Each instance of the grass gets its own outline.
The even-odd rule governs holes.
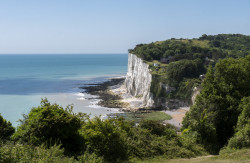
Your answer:
[[[163,157],[158,157],[144,160],[138,161],[138,160],[135,162],[146,163],[184,163],[182,162],[189,163],[245,163],[250,162],[250,148],[246,148],[246,149],[235,150],[231,149],[223,150],[220,152],[220,155],[211,155],[198,157],[194,158],[186,159],[167,159]]]
[[[163,112],[157,111],[154,112],[146,113],[128,113],[124,116],[126,120],[133,120],[137,122],[141,121],[142,120],[149,120],[160,121],[169,120],[173,118],[169,115]]]
[[[200,40],[192,39],[191,41],[186,39],[184,40],[178,40],[183,42],[186,43],[190,43],[195,46],[198,46],[204,48],[209,48],[209,41],[207,40]]]
[[[176,39],[173,41],[180,41],[185,43],[189,43],[195,46],[198,46],[204,48],[209,48],[209,40],[204,40],[190,39]],[[166,41],[156,41],[155,44],[158,45],[159,45],[165,42]]]

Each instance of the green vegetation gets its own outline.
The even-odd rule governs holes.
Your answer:
[[[56,104],[51,104],[45,99],[41,101],[41,106],[33,108],[27,116],[26,114],[16,132],[12,135],[12,139],[7,141],[2,139],[0,141],[0,162],[126,162],[141,159],[157,157],[163,155],[168,158],[188,158],[206,154],[204,148],[199,145],[195,144],[193,140],[183,135],[177,135],[176,129],[170,125],[165,125],[153,120],[143,120],[137,124],[132,121],[128,121],[122,118],[114,119],[109,119],[103,120],[98,117],[91,119],[86,115],[81,113],[73,115],[71,107],[63,108]],[[162,118],[167,118],[158,112],[152,113],[151,118],[158,115]]]
[[[124,117],[126,120],[132,121],[139,122],[142,120],[146,120],[145,121],[151,120],[161,122],[165,120],[169,120],[173,118],[169,115],[163,112],[155,111],[156,112],[145,113],[141,112],[127,113],[126,114]]]
[[[237,148],[250,147],[250,116],[249,112],[250,100],[249,98],[250,94],[250,54],[244,58],[236,59],[229,58],[219,61],[216,65],[214,69],[211,67],[209,68],[204,81],[202,84],[202,89],[200,94],[197,98],[195,103],[185,117],[183,123],[183,133],[191,133],[195,135],[196,142],[204,145],[207,150],[212,153],[216,153],[224,146],[228,144],[228,148]]]
[[[250,149],[245,149],[235,150],[229,149],[231,150],[222,150],[219,155],[213,155],[203,156],[195,158],[181,159],[168,159],[164,157],[158,157],[151,159],[140,160],[136,160],[135,162],[144,163],[184,163],[182,162],[189,163],[230,163],[249,162],[250,158],[249,152],[250,154]]]
[[[250,36],[248,36],[237,34],[220,34],[215,36],[209,35],[203,35],[197,39],[172,39],[164,41],[159,41],[154,43],[146,44],[142,44],[136,45],[135,49],[130,49],[129,52],[134,54],[146,61],[150,66],[151,71],[152,69],[153,80],[151,87],[151,91],[154,95],[154,97],[163,102],[167,99],[178,99],[190,103],[191,101],[192,90],[194,87],[198,87],[201,82],[200,75],[205,74],[207,69],[210,65],[214,67],[217,62],[221,59],[231,57],[236,58],[240,58],[250,54]],[[175,88],[169,91],[164,88],[163,85],[167,85]],[[154,66],[154,63],[159,64]]]
[[[163,102],[168,99],[175,98],[185,101],[189,101],[194,87],[201,89],[200,95],[197,96],[195,103],[187,114],[183,121],[182,134],[183,136],[192,138],[196,144],[202,145],[209,153],[216,154],[221,153],[221,155],[215,158],[222,159],[230,154],[223,154],[223,151],[230,151],[234,153],[236,149],[248,148],[245,150],[249,152],[250,142],[250,58],[250,36],[235,34],[223,35],[210,36],[204,35],[198,39],[193,39],[189,40],[185,39],[173,39],[165,41],[148,44],[142,44],[138,45],[130,52],[142,58],[149,64],[152,71],[153,79],[151,86],[151,91],[157,100],[161,99]],[[205,77],[198,78],[202,73],[206,73]]]
[[[0,143],[0,162],[7,163],[11,162],[12,163],[27,162],[56,163],[67,162],[71,163],[78,162],[101,163],[103,162],[103,161],[102,157],[98,157],[97,155],[86,152],[82,155],[80,155],[76,157],[71,157],[65,156],[64,151],[64,150],[60,145],[56,145],[50,146],[48,149],[45,145],[35,146],[34,146],[26,144],[15,143],[11,142],[6,142],[8,143]]]
[[[26,116],[24,118],[13,137],[14,140],[18,140],[22,142],[26,142],[30,144],[35,145],[47,144],[48,146],[53,145],[57,143],[61,143],[63,148],[68,152],[77,152],[83,148],[83,141],[78,131],[81,127],[81,118],[78,114],[77,116],[72,113],[72,107],[68,107],[65,109],[56,104],[50,104],[46,98],[41,101],[41,106],[31,109],[30,113]]]
[[[249,37],[241,35],[226,35],[208,36],[204,35],[197,40],[178,40],[172,39],[165,42],[157,42],[150,45],[141,45],[137,47],[138,52],[144,48],[150,47],[148,52],[156,53],[156,48],[152,52],[152,47],[172,46],[176,46],[179,50],[174,60],[166,64],[155,60],[158,56],[151,56],[152,62],[148,61],[152,70],[152,73],[157,80],[153,80],[151,90],[158,98],[173,98],[188,99],[194,87],[200,87],[201,91],[197,97],[195,103],[186,114],[182,123],[182,133],[178,135],[175,128],[170,125],[163,125],[160,121],[172,118],[162,112],[156,112],[140,114],[131,114],[125,118],[129,119],[133,116],[138,119],[134,121],[126,120],[123,117],[103,120],[98,117],[91,119],[84,113],[73,114],[71,106],[64,108],[56,104],[51,104],[45,99],[41,101],[41,106],[33,108],[28,115],[25,115],[16,131],[0,114],[0,162],[172,162],[227,162],[250,161],[250,154],[250,55],[245,56],[249,51]],[[189,54],[194,58],[188,58],[187,48],[201,53]],[[208,153],[220,155],[192,159],[192,157],[207,155]],[[204,79],[197,79],[198,74],[207,71]],[[167,93],[167,84],[174,88]],[[210,59],[204,59],[207,54],[211,54]],[[171,51],[163,54],[168,55],[174,53]],[[141,53],[147,59],[147,53]],[[237,53],[230,53],[237,50]],[[154,63],[159,63],[155,67]],[[227,58],[218,60],[223,57]],[[181,52],[185,57],[181,56]]]
[[[245,147],[250,147],[250,97],[245,97],[247,98],[243,98],[243,99],[239,106],[239,110],[243,110],[242,111],[238,118],[237,125],[235,131],[236,131],[233,137],[231,138],[230,139],[228,143],[228,148],[239,149]]]
[[[12,127],[12,124],[8,121],[5,120],[1,115],[0,113],[0,140],[3,139],[3,140],[7,139],[11,138],[10,137],[15,131],[14,127]]]
[[[170,83],[170,87],[171,86],[175,87],[179,85],[179,83],[183,81],[186,78],[194,78],[205,72],[202,62],[200,59],[192,60],[188,60],[184,59],[182,60],[170,63],[167,69],[166,76],[167,74],[168,83]]]

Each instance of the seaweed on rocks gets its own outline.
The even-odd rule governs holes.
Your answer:
[[[87,84],[84,86],[79,88],[81,88],[85,90],[84,92],[92,95],[97,95],[100,100],[101,98],[101,101],[99,101],[98,105],[110,108],[124,108],[127,104],[123,102],[121,102],[122,98],[118,95],[116,95],[109,90],[110,87],[116,85],[120,84],[124,82],[125,78],[115,78],[111,79],[102,83],[94,84]]]

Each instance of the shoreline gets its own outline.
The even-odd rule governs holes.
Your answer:
[[[127,94],[124,86],[125,76],[121,77],[110,78],[106,81],[96,84],[84,84],[86,85],[78,88],[84,89],[84,91],[80,93],[85,93],[96,96],[94,97],[96,98],[91,98],[87,100],[95,99],[99,101],[95,104],[99,106],[112,109],[118,109],[123,113],[111,113],[101,116],[104,117],[113,117],[126,114],[133,113],[140,114],[156,112],[158,111],[163,112],[171,116],[172,118],[173,119],[161,121],[164,124],[170,124],[176,127],[177,131],[178,129],[179,131],[182,126],[182,122],[183,118],[188,110],[189,110],[189,107],[181,107],[173,110],[155,109],[148,109],[141,107],[140,106],[140,105],[142,101],[141,97],[131,97],[133,96]]]
[[[162,111],[162,108],[161,110],[157,109],[153,109],[145,108],[141,105],[142,101],[142,97],[134,97],[126,93],[125,86],[124,87],[125,76],[120,77],[110,78],[108,80],[100,83],[94,84],[96,83],[90,84],[86,84],[78,88],[85,90],[80,93],[86,93],[96,97],[92,98],[87,98],[88,100],[95,99],[100,101],[96,103],[100,106],[102,107],[120,109],[121,111],[130,112],[134,112],[143,113],[155,111]]]
[[[126,77],[118,77],[114,78],[111,78],[106,81],[100,83],[94,84],[86,84],[83,86],[79,87],[79,88],[85,90],[80,93],[85,93],[96,96],[95,98],[90,98],[99,100],[97,103],[97,105],[104,107],[110,108],[114,108],[123,110],[128,104],[121,101],[122,99],[122,97],[118,95],[111,92],[110,87],[112,86],[116,86],[124,82],[125,78]]]

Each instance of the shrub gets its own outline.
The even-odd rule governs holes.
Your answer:
[[[22,124],[18,127],[17,131],[13,136],[13,140],[19,140],[22,142],[27,142],[36,145],[47,144],[48,147],[57,143],[62,143],[62,147],[67,151],[72,153],[73,152],[80,151],[83,144],[83,140],[78,131],[80,128],[82,122],[80,118],[72,113],[72,108],[68,107],[65,109],[56,104],[50,104],[46,98],[41,101],[41,106],[32,109],[22,122]]]
[[[76,161],[73,158],[65,157],[63,153],[64,153],[64,150],[60,148],[60,145],[54,145],[49,148],[47,148],[43,145],[37,147],[29,145],[25,145],[17,143],[15,144],[8,142],[9,143],[2,144],[0,147],[0,162],[14,162],[12,163],[19,162],[46,162],[50,163],[55,162],[72,162]]]
[[[128,158],[127,152],[126,135],[126,131],[128,128],[129,124],[125,122],[123,118],[116,119],[112,119],[102,120],[98,117],[93,118],[95,119],[89,119],[83,126],[81,130],[81,133],[84,138],[85,141],[89,151],[95,153],[99,156],[103,156],[104,160],[109,161],[118,162],[122,160],[127,160]]]
[[[175,137],[177,136],[175,128],[171,125],[170,124],[164,125],[156,121],[150,120],[142,120],[140,123],[140,127],[143,128],[147,129],[153,134],[160,136],[167,136],[169,138]]]
[[[143,159],[152,157],[163,156],[167,158],[189,157],[194,157],[198,155],[202,155],[206,153],[203,147],[190,140],[186,138],[181,137],[176,134],[176,130],[171,127],[173,126],[164,126],[158,122],[152,121],[142,121],[138,127],[131,129],[130,135],[127,140],[129,155],[133,158],[139,158]]]
[[[243,110],[242,111],[238,119],[236,131],[237,131],[232,138],[230,138],[228,145],[229,149],[230,148],[240,149],[246,147],[250,147],[250,97],[246,97],[245,99],[244,97],[239,107],[239,110]]]
[[[104,161],[102,157],[100,157],[94,153],[85,152],[84,155],[78,156],[77,158],[79,162],[86,163],[103,163]]]
[[[247,124],[244,128],[237,132],[235,134],[232,138],[230,138],[228,145],[229,148],[238,149],[240,149],[246,147],[250,147],[250,124]]]

